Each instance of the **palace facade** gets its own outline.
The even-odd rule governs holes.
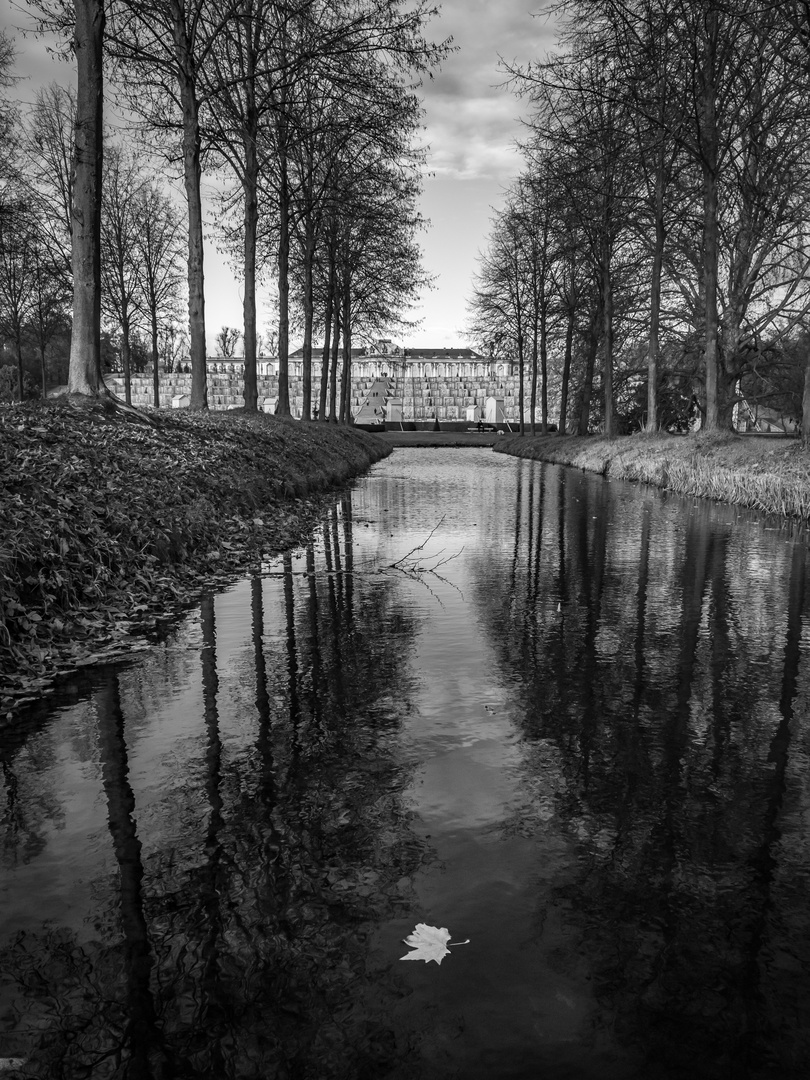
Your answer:
[[[459,378],[493,379],[513,374],[511,362],[486,356],[470,348],[403,348],[384,338],[370,347],[352,349],[351,369],[354,377],[369,379],[384,378],[390,376],[452,379]],[[291,375],[301,375],[303,366],[302,348],[290,354],[289,365]],[[313,369],[317,366],[321,356],[321,350],[313,350]],[[277,364],[267,374],[276,374]]]
[[[368,348],[352,349],[350,392],[351,409],[356,423],[451,422],[464,425],[482,420],[510,424],[518,422],[518,378],[514,362],[488,356],[469,348],[403,348],[386,339]],[[240,408],[243,403],[244,358],[211,357],[207,362],[209,406],[214,409]],[[190,402],[191,376],[186,364],[180,370],[159,376],[161,407],[185,407]],[[257,362],[259,407],[273,413],[278,395],[278,358],[262,357]],[[303,406],[303,358],[301,348],[290,354],[288,365],[288,391],[292,416],[301,417]],[[146,375],[131,378],[132,402],[137,405],[149,405],[153,399],[152,376]],[[319,400],[322,348],[314,348],[311,369],[311,402],[314,407]],[[108,380],[113,390],[123,397],[123,380],[119,373]],[[528,385],[523,388],[528,400]]]

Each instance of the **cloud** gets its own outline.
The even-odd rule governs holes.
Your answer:
[[[553,29],[544,17],[532,17],[532,7],[522,0],[450,0],[442,4],[441,15],[431,26],[432,37],[439,39],[451,34],[457,50],[446,59],[441,68],[422,88],[426,114],[426,141],[430,144],[429,168],[438,174],[464,180],[483,176],[503,183],[519,169],[514,142],[525,133],[519,118],[526,108],[504,85],[508,77],[502,63],[525,64],[546,54],[553,46]]]
[[[455,101],[444,101],[433,109],[428,131],[430,149],[428,159],[429,167],[434,173],[459,179],[489,178],[502,183],[520,167],[514,141],[520,133],[517,104],[513,98],[507,97],[500,99],[482,96],[469,96]]]
[[[35,33],[36,21],[35,14],[12,0],[0,0],[0,26],[14,41],[15,61],[14,70],[19,79],[13,90],[13,96],[25,105],[33,102],[40,87],[54,81],[64,85],[75,84],[75,64],[67,47],[67,38],[60,43],[65,46],[60,55],[59,48],[60,42],[51,35],[41,36]]]

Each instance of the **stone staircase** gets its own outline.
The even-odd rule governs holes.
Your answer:
[[[386,415],[386,408],[390,396],[389,391],[389,381],[386,377],[373,380],[360,404],[353,411],[354,420],[356,424],[370,425],[383,423]]]

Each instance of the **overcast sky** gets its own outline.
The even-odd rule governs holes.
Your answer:
[[[425,294],[420,315],[425,323],[412,336],[412,345],[461,346],[468,298],[479,252],[485,248],[492,214],[502,203],[503,190],[522,168],[514,143],[524,133],[519,122],[523,104],[502,85],[505,79],[498,60],[524,62],[544,55],[553,45],[552,27],[543,15],[532,17],[545,6],[541,0],[445,0],[434,26],[436,39],[450,35],[458,48],[424,88],[430,175],[424,181],[423,213],[431,220],[431,229],[422,239],[426,269],[438,278],[435,289]]]
[[[466,344],[463,331],[468,297],[479,251],[485,248],[491,215],[501,205],[503,190],[521,167],[513,142],[521,133],[519,118],[524,105],[507,90],[499,87],[504,78],[498,60],[523,62],[541,56],[553,46],[553,29],[544,16],[532,17],[545,6],[543,0],[443,0],[440,16],[431,23],[431,37],[438,41],[450,36],[458,48],[424,86],[426,141],[430,148],[421,213],[432,222],[428,231],[420,236],[426,270],[437,279],[433,289],[425,293],[415,316],[424,322],[402,345],[452,347]],[[0,22],[16,36],[18,95],[25,103],[34,99],[37,86],[54,79],[71,85],[76,81],[73,66],[49,56],[44,41],[20,33],[18,28],[31,26],[29,11],[10,0],[0,0]],[[241,326],[241,290],[234,274],[210,242],[206,244],[206,320],[211,349],[214,334],[224,325]],[[272,320],[269,308],[259,312],[260,330]]]

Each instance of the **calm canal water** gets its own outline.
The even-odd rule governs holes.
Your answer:
[[[0,918],[0,1069],[19,1057],[25,1076],[309,1080],[561,1080],[565,1078],[803,1078],[810,1074],[810,733],[806,538],[740,512],[478,450],[398,450],[331,508],[311,545],[200,604],[169,637],[130,665],[96,671],[54,709],[2,734],[2,884]],[[455,946],[441,963],[403,962],[405,937],[420,923],[449,928]]]

